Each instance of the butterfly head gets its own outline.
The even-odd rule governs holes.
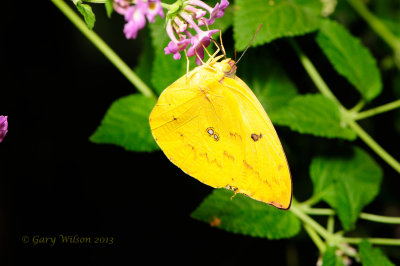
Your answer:
[[[215,66],[221,73],[225,77],[234,78],[236,73],[236,68],[237,70],[236,64],[234,60],[227,58],[229,59],[225,59],[215,65]]]

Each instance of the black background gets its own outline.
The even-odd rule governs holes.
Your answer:
[[[212,189],[185,175],[169,162],[161,152],[147,153],[132,153],[115,146],[94,144],[87,140],[97,127],[110,104],[118,98],[132,93],[136,90],[87,39],[71,24],[50,1],[36,1],[32,3],[19,2],[18,6],[9,6],[2,12],[1,39],[1,61],[2,67],[0,97],[0,115],[9,115],[9,132],[0,147],[0,225],[1,265],[26,265],[30,263],[88,265],[110,264],[121,265],[165,264],[182,265],[314,265],[318,256],[318,251],[303,231],[296,239],[272,241],[227,233],[190,218],[190,214]],[[140,41],[127,41],[122,34],[123,20],[115,15],[111,21],[105,17],[103,6],[94,8],[97,18],[95,29],[130,66],[135,66],[140,49]],[[21,243],[23,235],[31,238],[36,235],[53,237],[61,234],[95,237],[113,237],[114,244],[57,244],[53,247],[45,244],[37,245]],[[377,203],[373,203],[369,208],[376,213],[383,213],[382,206],[384,201],[394,202],[393,196],[379,196]],[[398,181],[389,181],[383,188],[385,194],[396,195]],[[308,191],[298,193],[309,195],[310,185],[304,176],[299,178],[294,187],[308,187]],[[384,231],[378,226],[371,229],[388,237],[393,237],[394,227]],[[382,138],[380,142],[393,153],[398,149],[390,146],[390,141]],[[286,139],[298,135],[283,129],[278,129]],[[385,173],[395,180],[396,174],[379,161],[385,168]],[[304,142],[309,144],[313,138],[306,136]],[[305,170],[309,162],[300,168]],[[306,82],[300,78],[300,84]]]

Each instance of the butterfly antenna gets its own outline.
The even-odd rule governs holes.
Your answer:
[[[235,63],[237,59],[237,50],[235,48],[234,52],[235,58]]]
[[[246,52],[247,50],[250,46],[253,41],[261,28],[263,24],[260,24],[258,28],[253,36],[251,40],[244,51],[236,62],[236,64],[238,63]]]

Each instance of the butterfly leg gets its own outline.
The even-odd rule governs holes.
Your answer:
[[[223,45],[222,38],[222,32],[220,29],[219,34],[220,32],[220,38],[221,48],[220,45],[215,40],[211,38],[211,39],[217,47],[217,49],[216,51],[210,58],[207,62],[208,63],[212,61],[218,61],[219,59],[219,58],[224,57],[226,58],[226,53]],[[218,57],[218,59],[216,59],[216,55],[222,50],[223,54],[221,57]]]
[[[186,48],[184,51],[186,57],[187,65],[187,69],[185,70],[187,70],[186,74],[186,78],[188,78],[189,69],[190,63],[189,59],[187,55]]]
[[[206,64],[204,62],[199,55],[196,49],[195,48],[196,57],[201,61],[202,65]],[[206,49],[207,53],[208,53],[208,52]]]
[[[215,57],[211,55],[206,48],[202,42],[202,45],[207,54],[208,54],[209,58],[207,62],[207,63],[213,58]]]
[[[222,51],[225,58],[226,58],[226,52],[223,44],[222,37],[222,32],[220,29],[219,33],[220,31],[220,42]]]

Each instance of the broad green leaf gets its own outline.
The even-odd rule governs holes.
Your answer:
[[[87,5],[88,4],[83,4],[81,0],[77,1],[73,1],[75,4],[78,10],[82,15],[89,29],[93,29],[95,22],[95,15],[92,10],[91,6]]]
[[[330,246],[329,245],[323,255],[322,266],[344,266],[343,259],[342,257],[335,255],[336,247]]]
[[[124,147],[127,150],[143,152],[157,150],[158,147],[151,134],[149,124],[149,116],[152,109],[155,104],[155,100],[152,99],[139,94],[133,94],[119,99],[112,103],[101,123],[101,124],[90,138],[90,141],[96,143],[109,144],[113,144]]]
[[[367,48],[360,42],[360,40],[353,36],[342,26],[335,21],[325,20],[321,27],[316,39],[318,44],[330,61],[339,74],[345,77],[360,93],[365,100],[369,101],[380,95],[382,88],[382,84],[381,77],[374,58]]]
[[[320,17],[314,13],[313,8],[304,7],[304,2],[313,2],[310,0],[295,0],[291,1],[285,0],[275,0],[271,1],[263,0],[235,0],[235,9],[233,25],[234,33],[235,47],[240,51],[244,50],[259,26],[262,24],[261,28],[254,40],[251,46],[258,46],[272,41],[278,38],[301,35],[317,30],[320,23]]]
[[[359,148],[354,147],[351,154],[346,157],[317,157],[313,159],[310,168],[310,175],[314,189],[314,196],[319,197],[325,201],[333,208],[337,211],[340,220],[344,228],[348,230],[352,228],[364,206],[368,204],[378,195],[383,174],[380,167],[369,154]]]
[[[343,125],[338,107],[333,101],[319,94],[310,94],[306,95],[300,95],[294,98],[285,106],[271,113],[270,114],[270,118],[275,124],[283,126],[289,126],[292,130],[317,136],[331,138],[341,138],[350,140],[354,140],[356,138],[356,134],[351,130],[347,128]]]
[[[323,1],[305,0],[295,0],[294,2],[298,5],[304,7],[302,8],[308,9],[314,13],[315,15],[319,15],[323,12],[322,11],[325,4]]]
[[[385,255],[380,249],[376,248],[372,248],[371,244],[368,241],[364,240],[359,245],[359,250],[361,261],[363,266],[377,266],[375,265],[384,266],[394,266],[394,265]]]
[[[255,48],[255,49],[248,50],[244,60],[252,63],[243,64],[238,66],[237,75],[245,81],[245,82],[252,90],[256,95],[258,99],[262,104],[268,114],[269,114],[288,104],[288,102],[298,94],[297,89],[285,72],[281,66],[278,60],[274,59],[271,53],[265,53],[264,49]]]
[[[191,215],[195,219],[208,223],[211,225],[230,232],[264,238],[275,239],[289,238],[295,236],[299,231],[301,227],[300,221],[295,215],[288,211],[281,210],[261,202],[252,199],[241,194],[238,194],[232,198],[234,193],[225,189],[215,189],[198,207]]]

